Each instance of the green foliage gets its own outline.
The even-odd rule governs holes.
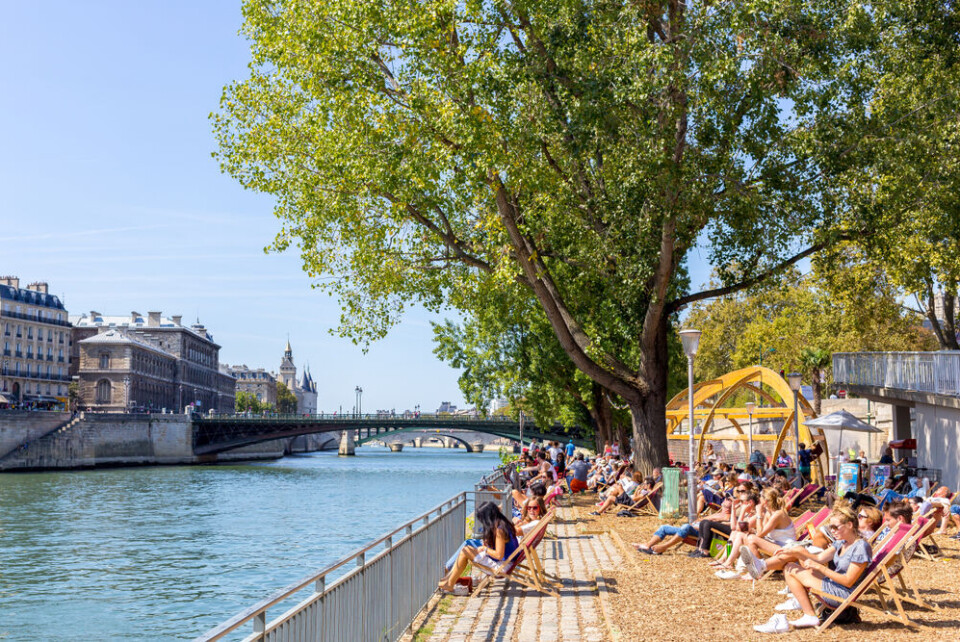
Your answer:
[[[869,88],[864,51],[873,46],[873,15],[859,3],[750,0],[722,3],[593,2],[585,0],[487,1],[245,0],[243,31],[252,43],[250,78],[227,86],[213,120],[221,167],[248,188],[273,194],[283,227],[271,248],[299,247],[306,273],[341,301],[341,333],[363,343],[383,336],[413,302],[436,312],[449,305],[467,317],[500,295],[542,312],[530,334],[547,327],[581,376],[628,404],[643,458],[654,464],[666,463],[663,408],[669,385],[670,326],[683,305],[773,279],[788,265],[860,227],[829,180],[841,144],[858,132]],[[723,292],[690,293],[685,261],[699,239],[707,239]],[[470,396],[489,396],[491,376],[466,380]],[[487,342],[449,329],[451,340],[487,350]],[[495,384],[511,390],[537,380],[509,374]],[[530,402],[539,387],[531,385],[522,395]],[[562,387],[554,384],[541,393],[553,397]],[[565,405],[545,398],[542,407]]]
[[[282,382],[278,380],[277,385],[277,412],[282,413],[289,414],[297,412],[297,408],[298,402],[296,397],[292,391]]]
[[[837,284],[819,269],[806,276],[793,273],[793,283],[783,288],[756,293],[725,297],[694,307],[687,322],[703,332],[695,365],[698,380],[717,377],[727,372],[759,363],[760,352],[764,351],[763,365],[774,370],[799,371],[811,382],[817,369],[819,384],[829,382],[832,352],[903,350],[925,350],[935,345],[932,335],[921,327],[921,318],[903,307],[898,300],[897,290],[870,264],[854,264],[848,261],[844,266],[846,288],[841,294],[832,288]]]

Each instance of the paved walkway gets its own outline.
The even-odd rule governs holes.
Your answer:
[[[505,587],[503,581],[498,581],[477,596],[450,598],[450,608],[443,614],[435,614],[424,625],[435,625],[428,642],[495,641],[499,642],[526,641],[556,642],[576,640],[587,642],[599,642],[608,638],[602,618],[597,577],[621,564],[621,557],[608,535],[579,533],[575,522],[568,521],[574,513],[570,508],[561,508],[550,530],[557,538],[543,541],[538,550],[547,572],[564,579],[558,599],[511,582]]]

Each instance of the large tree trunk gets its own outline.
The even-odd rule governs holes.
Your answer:
[[[818,417],[821,413],[822,389],[822,371],[818,368],[813,368],[812,373],[813,403],[814,409]]]
[[[667,338],[667,322],[665,317],[658,326],[652,350],[645,351],[642,358],[642,370],[641,374],[646,385],[646,394],[641,396],[637,401],[629,402],[634,441],[634,460],[637,470],[649,475],[654,467],[663,467],[669,464],[668,442],[666,434],[666,406],[668,361]]]
[[[595,434],[597,445],[597,453],[601,455],[605,443],[611,442],[613,438],[612,415],[612,408],[606,390],[597,383],[593,383],[591,390],[593,402],[593,406],[590,410],[596,429]]]

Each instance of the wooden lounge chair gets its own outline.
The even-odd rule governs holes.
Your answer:
[[[900,556],[906,546],[915,539],[920,527],[919,525],[902,524],[884,539],[879,548],[874,554],[873,559],[865,570],[861,581],[847,598],[834,608],[828,602],[835,603],[840,599],[816,589],[808,589],[809,593],[821,601],[824,609],[833,608],[832,612],[815,631],[820,633],[830,626],[844,610],[856,606],[909,626],[915,625],[906,617],[900,595],[894,591],[886,590],[878,586],[881,577],[888,587],[894,586],[888,569]],[[877,608],[863,602],[870,590],[876,591],[882,608]],[[887,604],[888,596],[896,608],[896,613],[892,613]]]
[[[523,585],[559,598],[559,594],[555,587],[556,578],[551,578],[545,571],[536,550],[546,533],[548,527],[555,517],[555,510],[550,510],[529,533],[522,538],[517,549],[505,560],[495,567],[490,567],[476,562],[472,565],[486,575],[475,587],[473,595],[478,595],[481,590],[496,579],[514,580]]]
[[[804,503],[808,501],[820,491],[823,488],[817,484],[812,483],[807,485],[802,489],[801,489],[789,500],[785,500],[785,506],[787,510],[799,509]]]
[[[920,533],[925,529],[926,518],[921,517],[916,520],[916,536],[910,539],[904,547],[900,550],[898,558],[887,569],[889,576],[897,579],[899,586],[891,582],[887,582],[885,577],[881,577],[878,581],[877,591],[888,591],[892,593],[889,597],[898,599],[932,611],[940,611],[939,607],[923,600],[906,571],[906,567],[917,551],[919,544]]]
[[[943,507],[938,505],[931,509],[924,515],[915,521],[923,525],[917,539],[917,549],[916,554],[923,559],[930,561],[936,561],[941,549],[934,536],[937,521],[943,512]]]
[[[636,502],[629,506],[626,506],[625,509],[637,515],[642,515],[659,516],[659,510],[655,501],[662,487],[662,482],[655,484],[651,492],[637,500]]]

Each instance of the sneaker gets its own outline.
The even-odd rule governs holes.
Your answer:
[[[740,550],[740,557],[744,562],[748,574],[755,580],[759,580],[763,575],[766,570],[763,562],[755,557],[747,546],[742,546]]]
[[[724,571],[717,571],[715,574],[716,577],[723,580],[727,580],[734,579],[738,578],[740,574],[734,570],[728,570]]]
[[[760,625],[756,625],[753,627],[755,631],[763,633],[775,633],[773,634],[785,633],[789,631],[790,627],[786,617],[781,614],[776,614],[770,618],[766,624]]]
[[[778,593],[780,595],[790,595],[791,593],[790,588],[785,586],[785,587],[781,589]]]
[[[806,615],[806,614],[797,620],[789,621],[789,625],[795,628],[808,628],[820,626],[819,618],[815,615]]]
[[[787,600],[777,605],[775,608],[776,611],[782,611],[801,610],[801,606],[799,602],[795,597],[792,597]]]
[[[688,557],[695,558],[705,558],[710,557],[709,554],[703,552],[698,549],[696,549],[690,553],[688,553]]]

